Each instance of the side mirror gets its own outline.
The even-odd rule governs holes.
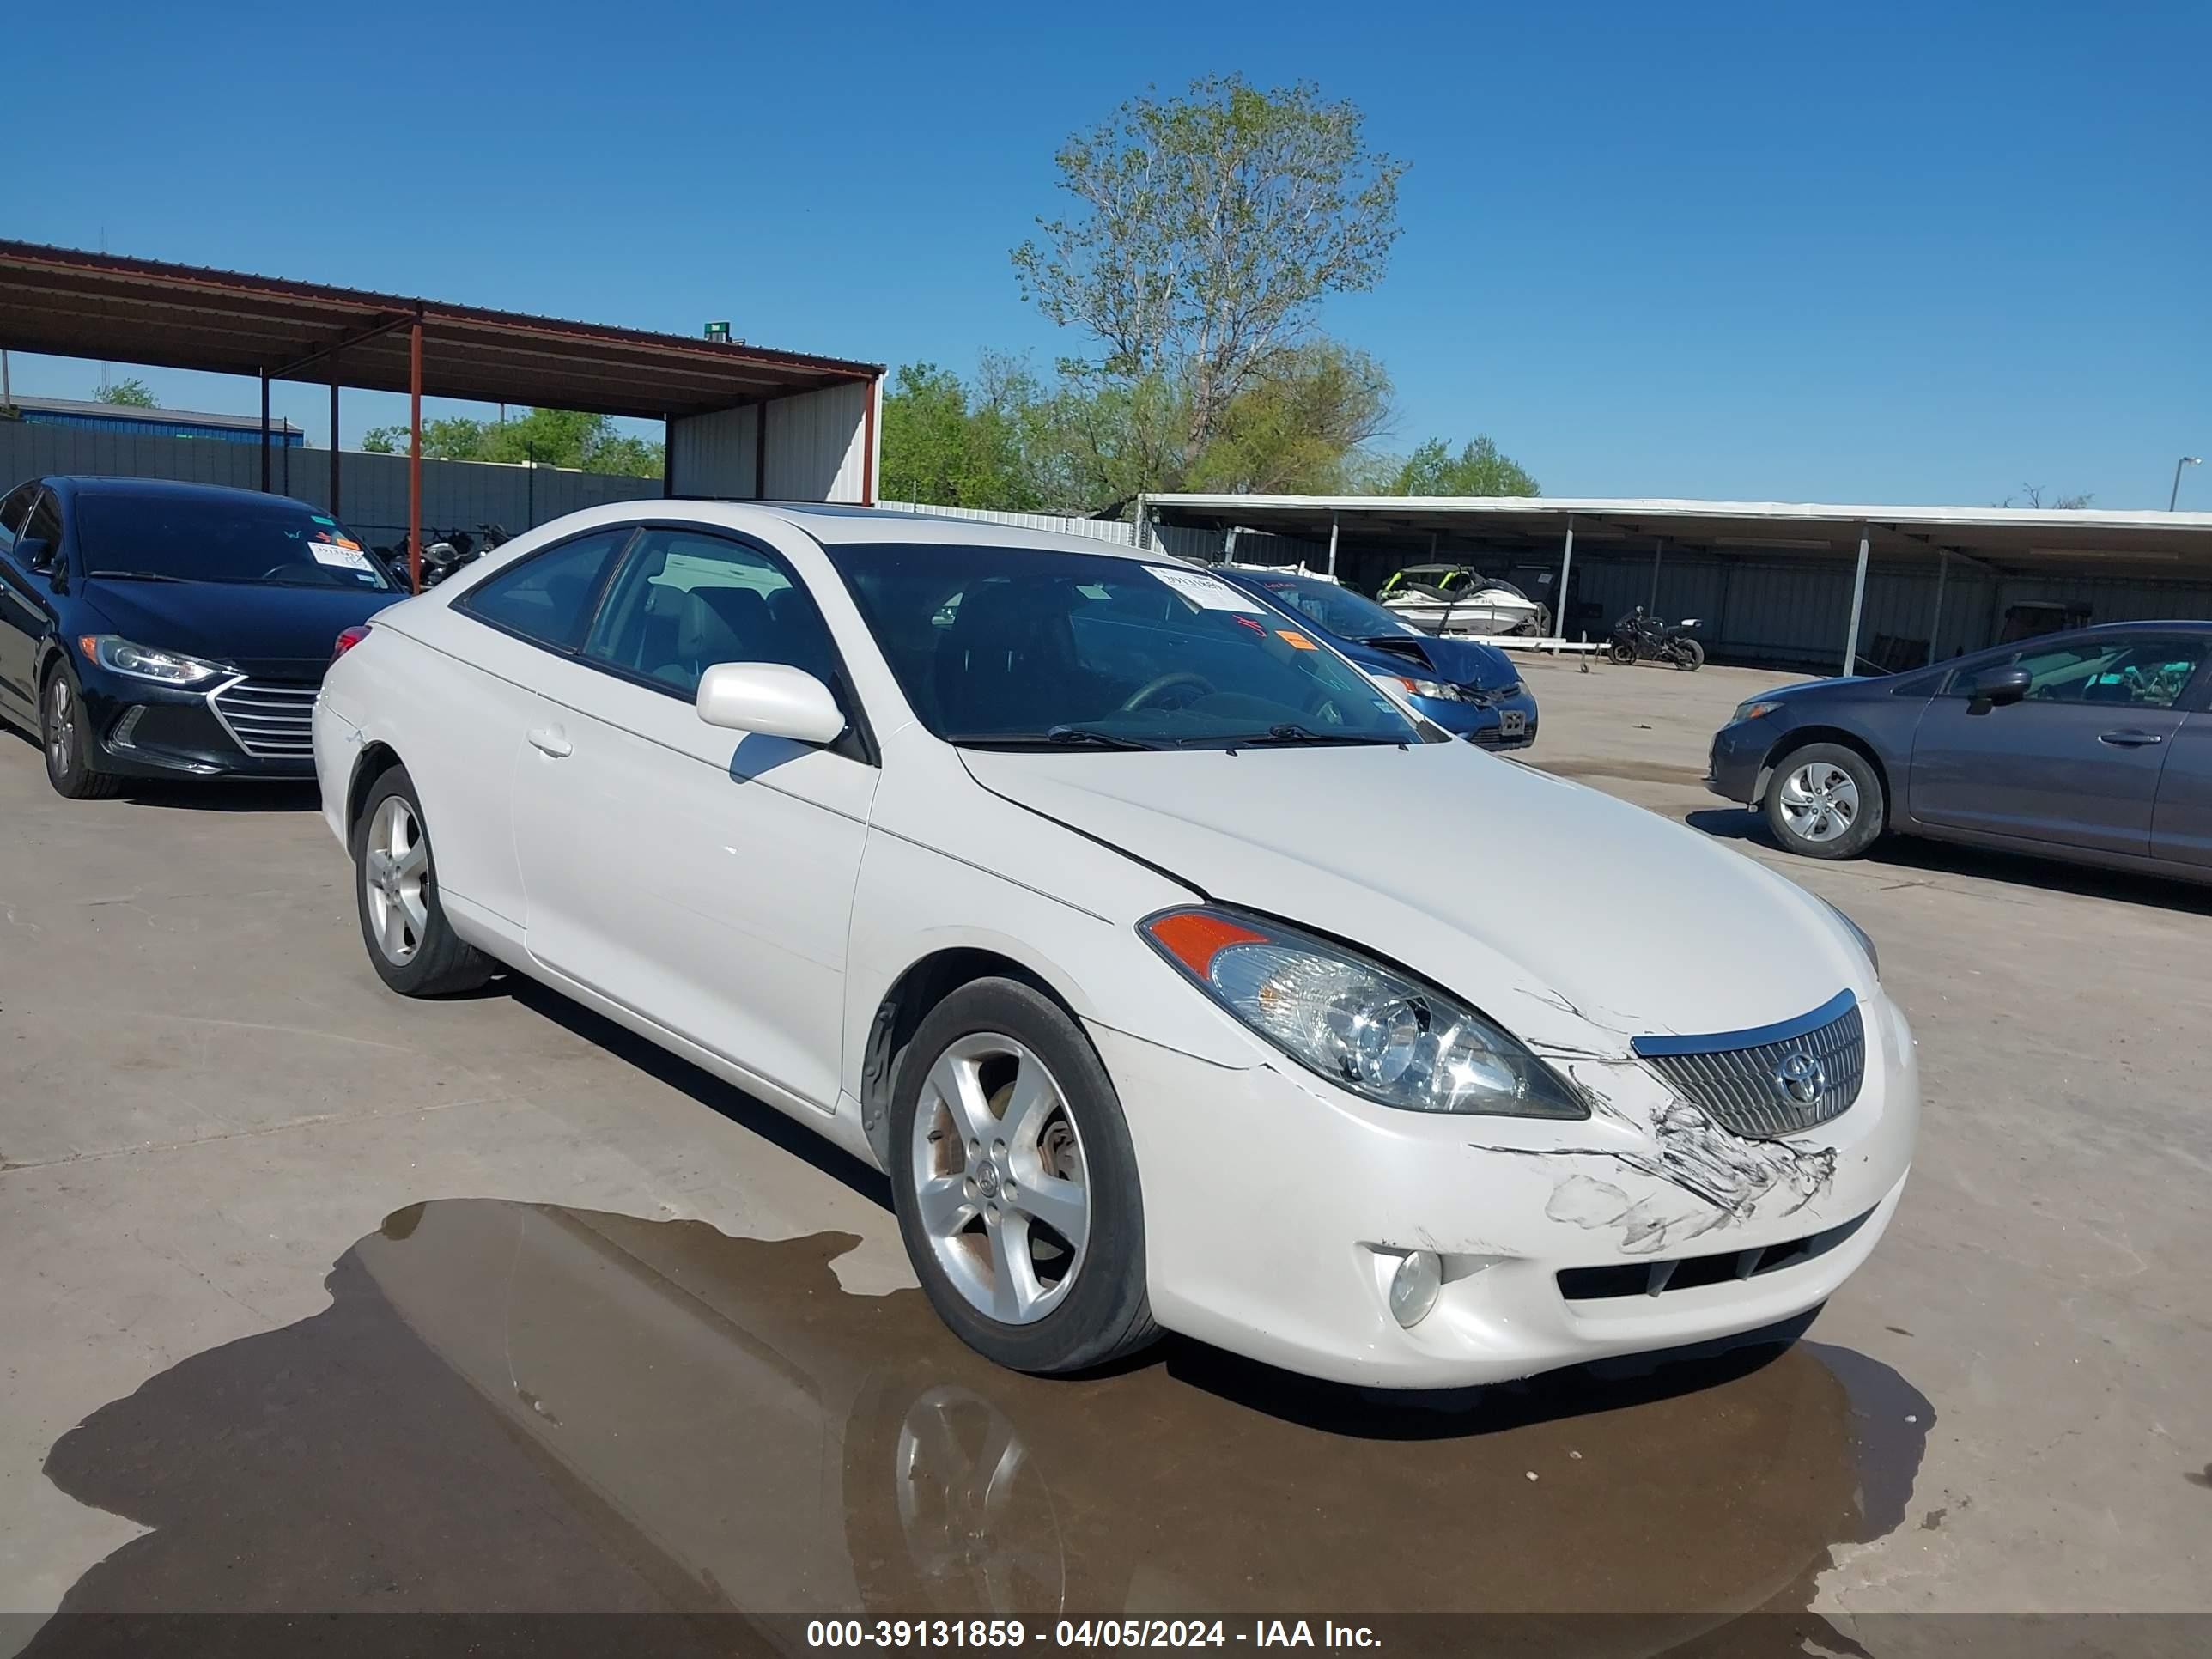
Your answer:
[[[847,723],[828,687],[813,676],[786,665],[765,663],[725,663],[708,668],[698,686],[695,705],[700,718],[708,725],[817,745],[830,744],[842,733]]]
[[[45,538],[25,537],[18,539],[15,544],[15,551],[17,557],[28,569],[41,573],[50,572],[54,563],[55,550],[52,542]]]
[[[2028,670],[2016,665],[1991,670],[1977,678],[1970,689],[1970,713],[2017,703],[2026,696],[2032,685],[2032,675]]]

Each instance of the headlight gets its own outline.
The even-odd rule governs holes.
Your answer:
[[[1749,700],[1739,705],[1733,714],[1729,724],[1761,718],[1779,709],[1784,706],[1780,700]]]
[[[1581,1119],[1589,1113],[1577,1092],[1516,1039],[1455,998],[1347,950],[1267,921],[1212,908],[1194,908],[1161,912],[1141,923],[1139,930],[1160,953],[1254,1031],[1323,1079],[1382,1105],[1416,1111]]]
[[[1409,696],[1432,699],[1458,701],[1463,697],[1459,687],[1438,682],[1377,672],[1368,675],[1372,681],[1388,690],[1400,691]]]
[[[1863,951],[1878,979],[1880,972],[1878,951],[1870,936],[1844,911],[1832,902],[1823,899],[1823,902],[1853,936]]]
[[[115,635],[86,635],[77,641],[81,651],[88,661],[113,672],[170,685],[184,686],[198,684],[227,672],[222,666],[191,656],[142,647]]]

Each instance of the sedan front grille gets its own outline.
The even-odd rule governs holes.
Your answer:
[[[240,678],[219,686],[209,697],[210,708],[230,736],[248,756],[265,759],[312,758],[312,713],[319,686]]]
[[[1733,1132],[1753,1139],[1776,1139],[1804,1131],[1838,1116],[1854,1104],[1863,1082],[1865,1066],[1865,1030],[1856,1000],[1848,991],[1806,1017],[1776,1027],[1706,1037],[1648,1037],[1636,1039],[1634,1048],[1674,1088]]]

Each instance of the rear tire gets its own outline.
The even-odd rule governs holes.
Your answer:
[[[1701,643],[1694,640],[1685,639],[1676,642],[1676,665],[1681,671],[1693,672],[1702,666],[1705,659],[1705,650]]]
[[[437,885],[435,860],[412,781],[404,766],[393,766],[374,782],[352,832],[357,907],[363,940],[373,966],[387,988],[409,997],[433,997],[473,990],[492,977],[493,961],[459,939],[444,912]]]
[[[56,661],[41,683],[40,734],[50,785],[63,798],[78,800],[107,799],[118,793],[121,780],[98,769],[94,758],[96,739],[91,732],[78,684],[65,662]]]
[[[1886,821],[1886,794],[1874,763],[1855,750],[1836,744],[1815,743],[1790,751],[1775,763],[1763,804],[1766,823],[1776,839],[1787,851],[1815,859],[1838,860],[1860,856],[1882,835]]]
[[[1146,1346],[1158,1335],[1147,1304],[1143,1207],[1133,1150],[1111,1080],[1082,1030],[1052,1000],[1026,983],[992,977],[956,989],[925,1017],[900,1062],[890,1110],[889,1170],[902,1236],[924,1291],[945,1323],[973,1349],[1008,1369],[1048,1375],[1089,1370]]]

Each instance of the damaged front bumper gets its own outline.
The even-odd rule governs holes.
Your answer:
[[[1638,1060],[1553,1058],[1593,1103],[1592,1118],[1578,1122],[1401,1112],[1370,1105],[1283,1061],[1224,1067],[1105,1028],[1093,1033],[1126,1109],[1143,1186],[1151,1308],[1165,1327],[1303,1373],[1370,1385],[1436,1389],[1501,1381],[1611,1355],[1661,1349],[1760,1328],[1815,1308],[1850,1276],[1885,1231],[1903,1188],[1917,1132],[1920,1096],[1911,1033],[1901,1012],[1878,989],[1864,1003],[1866,1074],[1851,1109],[1815,1129],[1783,1140],[1751,1139],[1729,1133]],[[1445,1281],[1432,1313],[1407,1330],[1388,1310],[1389,1273],[1414,1249],[1438,1254]]]

